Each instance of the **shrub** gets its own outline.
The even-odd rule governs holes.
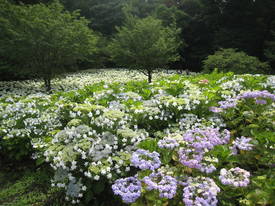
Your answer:
[[[174,62],[178,60],[179,56],[177,50],[181,43],[177,36],[179,32],[179,29],[166,27],[163,26],[161,21],[152,17],[148,17],[143,19],[130,18],[125,26],[118,28],[118,33],[117,33],[109,47],[111,54],[112,59],[117,65],[132,69],[137,69],[144,73],[148,78],[148,82],[151,82],[153,73],[156,69],[165,67],[169,62]]]
[[[252,74],[260,73],[264,73],[268,71],[269,67],[268,63],[264,62],[262,62],[256,57],[250,56],[243,52],[239,51],[235,49],[230,48],[228,49],[222,49],[218,51],[216,51],[213,55],[209,55],[203,62],[203,71],[208,73],[213,71],[217,67],[219,71],[226,72],[233,72],[237,74],[251,73]]]

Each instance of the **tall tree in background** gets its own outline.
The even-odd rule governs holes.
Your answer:
[[[152,75],[155,70],[160,68],[164,68],[169,62],[173,62],[179,59],[178,51],[177,50],[181,43],[177,38],[178,32],[179,34],[179,29],[166,27],[163,26],[161,21],[152,17],[147,17],[143,19],[132,18],[128,21],[126,25],[119,28],[118,27],[118,31],[109,47],[113,61],[116,62],[119,66],[123,66],[130,69],[135,69],[139,70],[145,74],[148,78],[148,82],[152,82]]]
[[[241,0],[243,1],[235,0],[229,0],[223,2],[223,8],[221,16],[221,21],[222,23],[218,31],[216,31],[215,38],[215,42],[216,46],[221,47],[229,47],[238,48],[246,52],[251,55],[257,56],[263,58],[263,53],[264,43],[269,33],[271,21],[275,18],[275,2],[271,0]]]
[[[90,21],[90,28],[103,34],[108,36],[113,34],[114,32],[115,34],[115,27],[118,26],[122,25],[123,19],[124,19],[124,15],[122,9],[124,5],[127,0],[71,0],[61,0],[67,10],[72,11],[79,9],[80,10],[80,14]]]
[[[56,2],[52,3],[47,6],[43,4],[39,4],[24,6],[19,6],[8,3],[6,0],[0,0],[0,28],[1,32],[0,37],[0,57],[4,59],[8,62],[18,62],[18,65],[22,66],[26,73],[40,77],[44,79],[47,90],[51,90],[51,79],[57,74],[66,70],[72,65],[76,64],[77,61],[85,59],[96,51],[96,46],[97,38],[88,27],[88,22],[86,19],[79,17],[79,13],[75,12],[71,13],[64,10],[62,5]]]
[[[178,67],[182,67],[190,69],[193,71],[201,71],[203,59],[221,48],[234,48],[245,52],[249,55],[258,57],[262,61],[267,61],[266,51],[268,42],[272,42],[273,38],[271,34],[272,26],[272,22],[275,18],[275,0],[76,0],[60,0],[69,11],[80,9],[80,14],[92,22],[89,25],[93,30],[102,34],[103,40],[103,47],[109,41],[110,37],[116,33],[115,27],[123,25],[128,14],[141,18],[152,16],[162,20],[164,25],[169,25],[174,24],[181,29],[180,37],[186,44],[180,48],[180,61],[176,62]],[[13,0],[17,2],[29,3],[46,2],[51,0]],[[100,56],[104,56],[101,62],[108,61],[104,51]],[[175,67],[176,65],[172,63],[171,67]],[[272,63],[274,69],[274,63]]]
[[[266,42],[265,41],[265,45],[264,54],[270,64],[273,68],[274,69],[270,71],[271,74],[275,74],[275,19],[272,24],[272,26],[270,32],[270,36]]]

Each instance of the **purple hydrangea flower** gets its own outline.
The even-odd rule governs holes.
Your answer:
[[[216,170],[216,167],[211,163],[205,159],[204,152],[197,152],[193,149],[187,149],[181,148],[178,153],[179,155],[179,161],[184,165],[190,168],[194,168],[199,170],[208,174],[211,173]]]
[[[190,177],[187,181],[187,183],[183,190],[183,202],[184,202],[186,206],[195,206],[199,205],[203,206],[207,206],[211,205],[212,206],[216,206],[218,202],[217,197],[217,195],[220,191],[220,189],[211,178],[203,177],[198,177],[194,178]]]
[[[250,180],[249,181],[250,174],[249,172],[245,170],[238,167],[234,168],[232,168],[228,170],[224,169],[224,168],[220,170],[220,174],[219,178],[222,183],[222,184],[227,185],[231,185],[235,187],[245,187],[249,184]]]
[[[200,164],[203,158],[204,152],[199,152],[194,150],[196,149],[188,148],[182,148],[178,151],[179,157],[179,161],[184,165],[190,168],[194,168],[199,169],[201,168],[201,164]]]
[[[254,145],[249,142],[253,139],[251,138],[247,138],[243,136],[240,138],[236,138],[235,142],[234,140],[233,142],[233,146],[231,147],[232,153],[232,154],[236,155],[238,152],[238,150],[243,150],[248,151],[252,150]]]
[[[159,140],[158,142],[158,146],[161,148],[173,149],[179,146],[179,142],[178,144],[177,140],[173,139],[162,139],[164,140]]]
[[[237,99],[241,99],[254,98],[268,98],[272,100],[273,101],[275,101],[275,95],[270,93],[267,91],[247,91],[249,92],[245,92],[238,96]]]
[[[216,168],[213,164],[201,163],[200,171],[205,173],[209,174],[215,171],[216,169]]]
[[[264,104],[262,105],[267,104],[267,101],[262,99],[261,99],[256,99],[255,103],[258,104]]]
[[[225,109],[237,107],[236,106],[238,102],[237,103],[237,99],[232,98],[225,101],[221,101],[217,103],[219,104],[221,109]]]
[[[183,137],[183,140],[189,143],[187,144],[199,151],[203,149],[213,149],[214,146],[228,143],[228,142],[230,138],[230,132],[227,130],[225,130],[221,132],[219,132],[219,129],[215,128],[205,128],[203,129],[199,128],[195,128],[197,129],[190,130],[185,133]]]
[[[112,189],[115,195],[119,195],[125,203],[132,203],[136,201],[136,199],[140,197],[141,193],[141,182],[135,177],[130,177],[126,178],[123,178],[116,180],[114,184],[112,185]]]
[[[224,109],[233,108],[237,106],[238,100],[245,99],[250,99],[248,98],[256,99],[256,104],[266,104],[267,102],[267,101],[262,99],[263,98],[268,99],[272,99],[270,100],[275,101],[275,95],[270,93],[267,91],[248,91],[239,95],[235,98],[231,98],[225,101],[222,101],[218,102],[220,106],[219,109]],[[213,110],[213,112],[218,111],[217,109],[211,108],[210,111]],[[260,99],[258,99],[259,97]]]
[[[183,136],[183,140],[187,143],[186,148],[182,148],[178,151],[179,157],[179,161],[184,165],[190,168],[195,168],[201,171],[201,172],[210,173],[216,170],[216,167],[211,163],[205,155],[208,151],[214,148],[214,146],[228,143],[230,138],[230,133],[228,130],[224,130],[221,132],[216,128],[198,128],[191,130],[187,131]]]
[[[150,170],[154,170],[160,167],[161,163],[159,156],[160,156],[159,153],[155,152],[155,151],[151,153],[149,151],[141,149],[138,149],[137,151],[132,154],[131,162],[133,165],[134,166],[143,170],[149,169]]]
[[[168,175],[164,175],[160,173],[152,173],[152,174],[143,178],[143,182],[147,185],[147,189],[150,190],[158,190],[160,198],[166,198],[171,199],[175,196],[177,188],[177,180],[174,178]]]
[[[211,106],[213,107],[209,107],[209,111],[216,113],[219,113],[223,111],[223,109],[222,108]]]

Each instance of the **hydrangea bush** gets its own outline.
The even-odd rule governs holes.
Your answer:
[[[28,156],[36,160],[37,165],[44,164],[51,166],[54,175],[51,178],[51,185],[64,191],[64,198],[72,204],[92,204],[103,194],[111,194],[106,199],[136,206],[149,205],[272,205],[274,201],[273,191],[274,187],[274,146],[275,112],[274,77],[258,75],[235,75],[231,73],[223,74],[214,73],[209,75],[179,76],[175,75],[157,80],[150,84],[140,81],[108,83],[101,82],[85,86],[81,89],[65,92],[58,92],[51,95],[38,94],[19,97],[6,95],[0,99],[0,154],[12,158],[22,159]]]

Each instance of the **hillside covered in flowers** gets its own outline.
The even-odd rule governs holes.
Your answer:
[[[217,73],[210,74],[170,75],[161,76],[150,84],[143,80],[135,81],[114,81],[114,76],[109,76],[112,82],[107,79],[94,78],[87,81],[78,76],[74,79],[64,79],[59,81],[59,85],[69,89],[65,91],[57,90],[51,94],[37,93],[37,88],[31,86],[28,91],[15,90],[10,93],[1,85],[2,96],[0,100],[0,155],[4,166],[16,162],[23,162],[29,159],[36,165],[35,173],[47,171],[46,179],[48,186],[47,190],[60,195],[49,205],[120,205],[129,204],[135,206],[194,205],[274,205],[274,179],[275,107],[275,76],[253,75],[240,75]],[[7,192],[4,188],[0,194],[0,205],[8,205]],[[45,205],[49,198],[47,195],[40,200],[25,205]],[[120,71],[115,74],[123,78],[126,74]],[[79,85],[78,78],[82,80]]]

